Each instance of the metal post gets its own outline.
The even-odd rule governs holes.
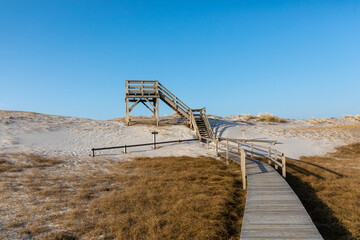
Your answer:
[[[153,148],[156,149],[157,148],[156,145],[156,135],[159,133],[155,131],[152,132],[153,136]]]
[[[285,155],[286,154],[282,153],[282,175],[285,179],[286,177],[286,160]]]

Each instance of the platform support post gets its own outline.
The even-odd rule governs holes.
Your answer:
[[[159,126],[159,98],[157,97],[155,101],[156,101],[155,107],[157,108],[153,110],[156,111],[156,118],[157,126]]]
[[[127,98],[125,99],[126,105],[126,123],[129,127],[130,123],[129,112],[130,112],[129,107],[129,99]]]

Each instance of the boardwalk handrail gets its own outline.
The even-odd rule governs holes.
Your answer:
[[[229,154],[236,155],[234,156],[240,157],[241,174],[242,178],[243,185],[243,189],[246,189],[246,166],[245,162],[246,158],[246,154],[244,148],[238,148],[238,152],[236,153],[229,151],[229,145],[227,140],[226,147],[226,155],[225,153],[226,164],[229,164]],[[223,145],[225,143],[220,143],[217,138],[213,139],[214,138],[207,138],[199,136],[199,139],[201,143],[205,143],[201,140],[206,140],[207,147],[209,150],[210,146],[210,141],[212,141],[215,143],[216,155],[219,156],[219,145]],[[235,161],[233,162],[240,163],[236,161]]]
[[[175,140],[159,142],[148,143],[140,144],[126,145],[109,147],[95,148],[93,148],[91,149],[92,153],[92,157],[95,157],[95,151],[106,150],[115,149],[119,149],[124,148],[124,153],[128,153],[126,151],[127,148],[145,146],[154,145],[154,146],[162,144],[174,143],[178,143],[192,141],[196,141],[199,139],[182,139],[184,140],[178,139],[180,140]]]
[[[256,156],[268,159],[268,164],[273,163],[275,168],[282,167],[282,176],[286,178],[286,161],[285,154],[275,149],[256,144],[250,143],[244,143],[243,139],[235,139],[220,137],[219,136],[214,139],[210,138],[206,138],[199,136],[201,143],[204,138],[209,149],[210,142],[213,142],[215,144],[216,154],[219,155],[218,151],[220,145],[225,146],[225,156],[227,163],[229,159],[229,154],[233,155],[242,157],[241,153],[244,152],[245,156],[248,155],[252,158]],[[244,175],[246,175],[246,169],[243,175],[243,181],[245,181]],[[238,150],[236,152],[232,151],[234,149]],[[232,143],[236,143],[236,145],[230,144]],[[226,140],[221,142],[221,139]],[[272,140],[268,142],[273,142]],[[251,149],[244,149],[249,148]],[[245,169],[245,164],[244,167]]]
[[[275,140],[258,139],[247,139],[245,138],[241,139],[233,138],[229,138],[218,136],[217,137],[217,138],[231,141],[239,141],[244,143],[249,142],[257,142],[272,143],[272,145],[278,144],[276,143],[279,141]],[[259,146],[263,147],[264,146],[258,145]]]
[[[216,137],[219,139],[224,139],[227,141],[232,142],[237,144],[239,146],[235,146],[236,149],[240,146],[248,148],[251,150],[245,149],[245,152],[250,153],[250,154],[253,159],[254,155],[268,159],[268,164],[274,163],[275,170],[279,167],[283,168],[282,169],[282,173],[283,177],[286,177],[286,160],[285,155],[284,153],[270,147],[266,147],[261,145],[250,143],[244,143],[238,139],[232,139],[220,137]]]

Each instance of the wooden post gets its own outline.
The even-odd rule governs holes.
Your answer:
[[[229,160],[228,162],[229,158],[229,144],[227,139],[226,142],[226,163],[228,166],[229,162]]]
[[[92,157],[95,157],[95,151],[93,147],[92,150]]]
[[[127,148],[125,144],[124,146],[124,152],[126,155],[127,152]]]
[[[274,153],[274,158],[277,162],[278,159],[277,150],[275,150]],[[275,164],[275,169],[278,170],[278,164]]]
[[[269,146],[268,151],[268,157],[271,158],[271,149]],[[271,160],[269,158],[268,160],[268,164],[271,164]]]
[[[157,115],[156,116],[157,126],[159,126],[159,97],[157,97],[156,100],[156,113]]]
[[[125,99],[126,105],[126,122],[129,127],[130,124],[130,122],[129,111],[130,113],[129,108],[129,99],[127,98]]]
[[[285,179],[286,177],[286,160],[285,155],[286,154],[282,153],[282,175]]]
[[[207,143],[207,149],[209,149],[210,148],[209,143],[209,139],[208,138],[206,139]]]
[[[246,155],[244,150],[242,147],[241,152],[241,169],[242,175],[243,189],[246,189],[246,163],[245,165]]]
[[[240,143],[238,139],[237,141],[237,149],[239,156],[240,154]]]
[[[129,111],[130,113],[129,108],[129,100],[127,96],[128,93],[129,95],[128,86],[128,82],[127,80],[125,85],[126,89],[126,94],[125,98],[126,106],[126,122],[129,127]]]
[[[254,158],[253,151],[253,143],[251,143],[251,158]]]
[[[220,155],[218,153],[218,138],[215,138],[215,142],[216,156]]]

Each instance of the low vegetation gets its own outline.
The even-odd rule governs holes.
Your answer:
[[[256,116],[256,115],[249,114],[243,115],[238,115],[237,118],[243,121],[248,122],[252,120],[259,122],[265,121],[269,124],[274,123],[283,123],[287,121],[284,118],[278,117],[272,114],[266,113],[267,114],[263,114],[261,113]]]
[[[336,152],[325,156],[302,157],[300,160],[287,160],[288,181],[303,203],[320,232],[325,239],[341,240],[342,239],[360,239],[360,143],[356,143],[338,148]]]
[[[258,116],[257,121],[263,121],[265,120],[268,124],[275,123],[281,123],[286,122],[284,118],[281,118],[271,114],[267,113],[265,115],[261,113]]]
[[[312,117],[311,120],[312,123],[320,124],[321,123],[329,123],[331,122],[330,119],[326,118],[316,118]]]
[[[344,118],[347,119],[351,119],[355,120],[360,121],[360,115],[358,114],[354,116],[352,115],[344,115]]]
[[[23,154],[2,154],[0,158],[0,217],[4,225],[0,227],[0,238],[70,239],[238,239],[245,200],[245,195],[241,185],[237,166],[227,166],[220,161],[206,157],[193,158],[187,157],[140,158],[127,162],[116,162],[109,159],[95,158],[93,163],[75,165],[69,164],[69,160],[62,160]]]

